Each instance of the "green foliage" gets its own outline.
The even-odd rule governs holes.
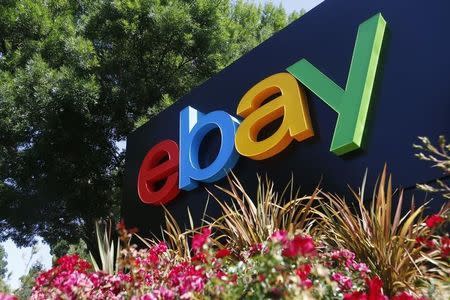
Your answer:
[[[11,290],[8,284],[2,279],[0,279],[0,293],[7,294],[11,292]]]
[[[9,1],[0,5],[1,18],[0,101],[0,221],[4,229],[0,234],[0,240],[11,237],[20,245],[30,244],[35,234],[39,234],[52,244],[62,238],[71,241],[81,236],[89,237],[89,231],[84,230],[83,222],[94,219],[108,211],[107,207],[113,206],[113,200],[107,190],[114,186],[113,176],[115,172],[111,163],[115,148],[110,138],[111,128],[105,127],[97,112],[100,88],[95,72],[98,62],[93,43],[80,34],[76,25],[75,7],[68,1]]]
[[[9,293],[10,290],[8,285],[6,284],[5,280],[7,276],[8,269],[7,268],[7,254],[3,246],[1,244],[0,247],[0,293]]]
[[[53,246],[62,240],[75,245],[82,237],[90,249],[95,248],[94,220],[104,217],[118,216],[124,155],[115,145],[131,131],[167,106],[285,26],[299,15],[287,16],[283,9],[272,5],[258,6],[241,1],[221,0],[134,0],[98,1],[48,0],[9,0],[0,2],[0,224],[2,228],[0,240],[11,238],[19,245],[30,245],[37,233]]]
[[[63,240],[58,241],[51,249],[50,254],[53,255],[53,260],[55,261],[59,258],[63,256],[68,254],[69,255],[76,254],[81,258],[87,260],[89,260],[89,254],[86,243],[81,239],[80,239],[78,243],[74,244],[69,244],[67,241]]]
[[[3,246],[1,244],[0,247],[0,280],[5,278],[7,274],[7,254]]]
[[[193,87],[201,83],[288,24],[288,17],[282,8],[269,4],[263,7],[239,1],[234,5],[228,0],[177,0],[168,2],[155,0],[142,0],[138,1],[127,1],[101,2],[85,20],[85,33],[95,43],[100,65],[99,71],[102,88],[102,101],[107,101],[109,105],[110,115],[117,128],[116,134],[122,137],[129,132],[142,115],[149,117],[168,105],[174,101],[165,102],[164,98],[177,99],[185,94]]]

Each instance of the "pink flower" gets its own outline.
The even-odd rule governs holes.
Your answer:
[[[284,244],[288,239],[288,235],[287,231],[283,230],[277,230],[279,231],[275,231],[272,235],[271,238],[274,242],[278,242]]]
[[[182,263],[173,267],[168,276],[170,287],[174,288],[181,296],[187,293],[192,292],[201,292],[203,289],[206,282],[206,275],[204,271],[201,267],[191,265],[187,263]]]
[[[158,255],[165,253],[168,249],[168,247],[166,243],[165,242],[161,242],[159,243],[154,247],[153,248]]]
[[[153,290],[151,293],[141,296],[140,300],[171,300],[175,299],[175,293],[171,290],[168,289],[164,287],[160,287],[160,288]]]
[[[363,263],[359,263],[354,260],[356,255],[352,252],[346,249],[340,249],[342,250],[337,250],[332,252],[328,256],[335,260],[339,263],[343,263],[344,264],[346,268],[352,269],[361,273],[362,276],[365,276],[365,274],[370,272],[370,270],[367,266],[367,265]]]
[[[70,296],[74,293],[73,286],[87,288],[93,286],[93,284],[88,277],[86,273],[92,266],[86,261],[80,258],[76,255],[66,255],[58,259],[55,267],[46,272],[41,273],[36,280],[36,290],[48,286],[53,287]]]
[[[343,274],[339,273],[334,273],[333,275],[332,273],[331,279],[337,282],[338,282],[339,285],[341,289],[345,290],[349,290],[352,288],[353,284],[353,283],[350,277],[344,276]]]
[[[294,257],[299,255],[306,256],[314,256],[316,253],[316,249],[313,241],[311,237],[308,236],[296,235],[293,240],[289,241],[287,241],[282,251],[282,255],[286,257]]]
[[[352,252],[346,249],[340,249],[342,250],[337,250],[332,252],[331,254],[331,258],[336,260],[343,259],[346,261],[353,261],[355,257],[355,254]]]
[[[2,293],[0,293],[0,300],[17,300],[18,298],[16,296],[4,294]]]
[[[216,252],[215,257],[219,259],[222,258],[226,257],[230,255],[231,251],[225,248],[223,249],[221,249]]]
[[[444,218],[439,215],[434,214],[434,215],[431,216],[427,218],[425,222],[427,227],[432,228],[436,227],[438,225],[444,221]]]
[[[305,279],[307,280],[302,280],[301,285],[307,289],[311,288],[313,284],[311,280],[309,279]]]
[[[365,263],[359,263],[353,262],[352,264],[352,268],[356,271],[363,273],[363,274],[371,272],[370,271],[370,270]]]
[[[197,252],[202,250],[202,249],[204,245],[207,241],[211,233],[211,229],[206,227],[204,228],[203,228],[202,232],[194,235],[192,241],[192,249]]]

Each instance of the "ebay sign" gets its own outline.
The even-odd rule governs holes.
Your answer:
[[[184,107],[179,113],[179,140],[166,139],[161,141],[148,150],[140,166],[137,183],[137,189],[140,200],[145,204],[156,205],[164,205],[175,199],[181,190],[190,191],[196,189],[199,183],[212,183],[224,177],[236,164],[240,156],[255,160],[264,160],[277,155],[288,147],[293,141],[301,142],[315,135],[311,121],[305,87],[313,93],[338,114],[330,149],[335,155],[343,155],[361,147],[373,89],[386,26],[386,22],[381,13],[377,13],[359,25],[345,87],[341,87],[323,73],[305,58],[287,67],[285,72],[276,73],[262,80],[249,89],[240,100],[233,115],[221,110],[206,112],[198,110],[191,106]],[[201,166],[200,159],[202,154],[200,150],[201,144],[207,134],[216,129],[220,130],[220,147],[216,157],[208,166]],[[280,118],[282,122],[270,136],[260,140],[259,136],[266,126]]]

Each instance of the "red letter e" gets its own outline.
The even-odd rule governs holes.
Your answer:
[[[153,147],[146,155],[141,165],[138,177],[138,193],[139,197],[143,203],[154,205],[162,205],[167,203],[174,199],[180,191],[178,187],[179,165],[179,149],[177,143],[172,140],[164,140]]]

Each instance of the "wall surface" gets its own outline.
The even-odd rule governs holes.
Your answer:
[[[122,215],[128,227],[138,227],[142,234],[154,233],[158,235],[163,219],[163,211],[161,207],[147,205],[140,201],[137,192],[137,178],[141,163],[148,150],[164,139],[179,140],[179,112],[189,105],[204,113],[216,110],[223,110],[233,115],[241,98],[252,86],[270,75],[281,72],[304,57],[335,82],[344,88],[346,82],[356,35],[359,24],[380,12],[387,22],[387,26],[369,113],[364,148],[340,157],[329,151],[337,116],[335,112],[310,91],[305,88],[315,137],[302,142],[293,142],[280,154],[266,160],[255,161],[242,156],[233,170],[250,192],[256,191],[256,174],[268,174],[281,190],[293,174],[296,183],[304,194],[310,193],[320,181],[323,188],[336,193],[348,195],[347,184],[357,189],[367,168],[369,173],[368,182],[374,182],[386,162],[393,174],[395,185],[408,188],[410,193],[415,193],[418,201],[423,200],[424,195],[413,190],[415,183],[428,181],[443,176],[438,171],[413,156],[412,144],[417,142],[417,136],[427,136],[434,140],[442,133],[450,139],[450,41],[450,19],[447,15],[450,10],[450,0],[438,0],[427,3],[417,0],[402,1],[382,0],[327,0],[202,85],[196,88],[162,113],[129,135],[127,145]],[[184,191],[166,207],[181,224],[188,224],[187,211],[188,206],[196,222],[200,221],[207,199],[206,187],[216,192],[213,185],[201,185],[198,189],[188,192]],[[203,144],[205,164],[213,160],[218,143],[217,136],[212,136]],[[220,211],[214,201],[209,201],[208,213],[211,217],[219,215]],[[215,183],[227,187],[226,179]]]

